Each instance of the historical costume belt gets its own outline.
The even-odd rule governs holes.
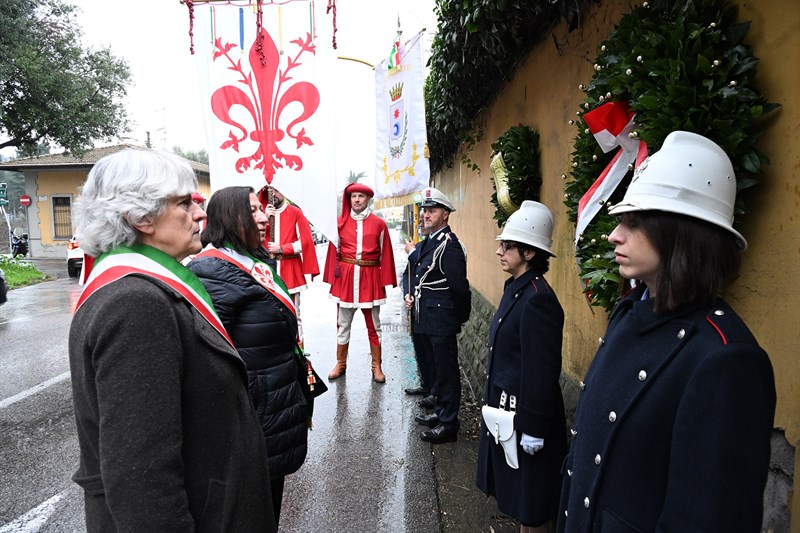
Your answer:
[[[301,258],[301,254],[283,254],[277,253],[275,254],[269,254],[271,255],[277,260],[282,260],[296,258]]]
[[[363,267],[364,266],[380,266],[380,261],[376,260],[361,260],[353,258],[345,257],[341,257],[341,262],[355,265]]]

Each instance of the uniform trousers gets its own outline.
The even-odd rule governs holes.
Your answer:
[[[337,309],[337,344],[342,345],[349,344],[351,333],[351,327],[354,316],[356,312],[359,308],[349,307],[344,307],[338,304]],[[381,335],[380,310],[380,306],[374,306],[370,308],[361,308],[365,321],[368,332],[369,342],[370,346],[380,346]]]
[[[455,335],[437,335],[419,334],[420,340],[420,345],[427,356],[433,363],[433,387],[436,392],[435,412],[438,416],[440,424],[448,428],[459,428],[458,412],[460,405],[461,393],[460,370],[458,360],[458,350],[457,339]]]
[[[423,344],[422,335],[418,333],[413,333],[412,339],[418,370],[420,387],[430,389],[432,393],[435,397],[436,393],[434,366],[430,353],[425,348]]]

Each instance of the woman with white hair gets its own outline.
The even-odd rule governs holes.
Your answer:
[[[73,478],[85,491],[86,531],[275,531],[266,452],[259,424],[248,396],[246,370],[199,280],[179,262],[200,249],[199,224],[207,215],[191,198],[198,185],[190,164],[173,154],[130,148],[99,160],[94,166],[76,204],[78,235],[85,252],[97,258],[78,302],[71,327],[69,345],[74,405],[80,449],[80,464]]]

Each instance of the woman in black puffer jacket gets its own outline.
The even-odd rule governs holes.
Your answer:
[[[248,369],[250,394],[264,433],[269,461],[274,512],[277,524],[280,511],[285,476],[298,470],[303,463],[307,452],[308,408],[298,381],[297,344],[297,320],[291,297],[275,271],[266,263],[267,255],[261,244],[264,240],[268,220],[252,188],[239,186],[221,189],[212,196],[207,208],[208,220],[202,235],[203,250],[188,265],[205,287],[221,320]]]

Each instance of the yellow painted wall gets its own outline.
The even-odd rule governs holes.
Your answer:
[[[574,379],[582,379],[596,350],[597,340],[608,324],[605,311],[587,306],[581,292],[573,245],[575,227],[567,220],[562,174],[569,174],[570,154],[573,148],[574,127],[567,124],[584,100],[578,85],[590,81],[597,47],[634,3],[628,0],[608,0],[584,10],[578,30],[570,33],[563,24],[533,50],[501,93],[478,118],[485,137],[467,156],[481,167],[476,173],[458,162],[435,177],[436,186],[452,198],[458,210],[451,218],[451,226],[468,247],[468,274],[472,286],[497,306],[504,278],[494,254],[498,229],[492,218],[490,158],[492,144],[506,129],[521,122],[540,132],[543,182],[541,200],[555,212],[555,254],[548,277],[565,309],[564,371]],[[740,20],[753,21],[747,40],[760,60],[758,80],[760,90],[769,101],[781,103],[783,108],[770,118],[759,146],[771,160],[756,191],[745,198],[749,212],[742,230],[750,245],[743,257],[741,276],[725,297],[741,315],[771,358],[775,370],[778,399],[775,426],[785,429],[786,439],[796,447],[800,442],[800,292],[797,285],[800,274],[800,11],[797,0],[761,0],[757,3],[738,0]]]
[[[83,185],[88,174],[87,169],[79,171],[56,171],[38,172],[36,180],[36,195],[32,199],[37,203],[39,218],[38,222],[31,219],[31,223],[38,223],[41,233],[41,246],[66,246],[66,239],[53,239],[53,225],[52,196],[71,196],[73,206],[79,187]],[[47,196],[46,200],[38,201],[39,196]]]

